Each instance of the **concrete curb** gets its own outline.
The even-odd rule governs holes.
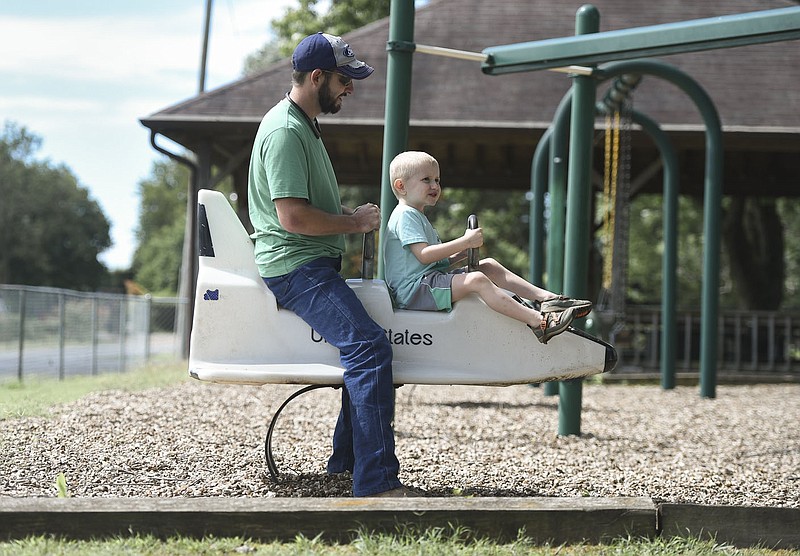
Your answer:
[[[474,537],[486,537],[502,542],[516,539],[520,530],[537,543],[569,544],[582,542],[601,543],[620,538],[654,538],[661,535],[712,538],[719,542],[741,547],[760,546],[779,548],[800,547],[800,508],[761,508],[659,504],[645,497],[595,498],[447,498],[263,498],[259,499],[191,498],[150,499],[136,498],[75,498],[61,499],[39,498],[0,498],[0,539],[19,539],[34,535],[48,535],[73,539],[83,539],[140,534],[166,538],[178,535],[197,538],[237,536],[266,541],[292,541],[299,533],[309,538],[320,536],[328,541],[347,542],[360,530],[392,533],[401,528],[416,530],[437,527],[460,526],[469,530]]]

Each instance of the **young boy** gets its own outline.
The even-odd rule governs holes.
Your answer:
[[[467,229],[462,237],[443,243],[423,212],[426,207],[435,205],[441,196],[439,165],[435,158],[424,152],[409,151],[399,154],[390,164],[390,177],[393,191],[399,202],[388,221],[384,239],[385,278],[397,307],[418,310],[450,310],[453,303],[474,292],[493,310],[527,324],[540,342],[544,343],[567,329],[573,319],[586,316],[591,308],[591,302],[566,298],[534,285],[513,273],[491,258],[482,259],[476,272],[468,272],[466,267],[450,270],[451,265],[464,258],[467,249],[481,247],[483,243],[482,229]],[[540,301],[540,311],[536,310],[527,300]],[[524,299],[517,301],[504,290],[509,291]]]

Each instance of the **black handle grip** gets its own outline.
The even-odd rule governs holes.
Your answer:
[[[372,280],[374,277],[375,251],[375,231],[373,230],[364,234],[361,277],[365,280]]]
[[[479,250],[476,248],[468,248],[468,270],[473,271],[477,269],[479,264]],[[479,227],[477,215],[471,214],[468,218],[467,225],[468,229],[475,229]]]

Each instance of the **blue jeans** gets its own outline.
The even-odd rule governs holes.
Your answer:
[[[282,276],[263,279],[275,296],[279,305],[294,312],[312,327],[326,341],[340,350],[340,359],[344,368],[344,385],[342,389],[342,406],[333,435],[333,453],[328,462],[327,471],[332,474],[348,470],[353,473],[353,496],[367,496],[402,486],[398,478],[399,464],[395,454],[394,434],[391,423],[394,410],[394,400],[392,368],[392,348],[382,327],[372,320],[355,294],[340,275],[341,260],[331,258],[319,258]]]

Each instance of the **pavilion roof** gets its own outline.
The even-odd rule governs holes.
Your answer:
[[[480,127],[548,126],[556,106],[571,84],[564,74],[544,71],[498,76],[482,75],[478,63],[418,53],[413,60],[411,119],[418,124],[448,126],[458,122]],[[705,88],[716,105],[725,128],[800,131],[800,65],[797,61],[799,40],[671,56],[661,59],[683,70]],[[485,47],[573,35],[576,4],[538,0],[434,0],[415,11],[415,39],[417,43],[480,52]],[[211,122],[250,123],[260,121],[261,117],[290,88],[291,63],[287,58],[260,72],[166,108],[142,120],[146,122]],[[598,0],[594,2],[600,13],[601,31],[635,27],[792,6],[788,0],[678,0],[647,4],[636,0]],[[328,118],[332,123],[373,124],[384,121],[388,28],[388,17],[345,35],[359,57],[377,69],[371,78],[356,83],[355,94],[340,114]],[[668,129],[701,125],[701,118],[691,101],[671,85],[654,78],[646,78],[635,92],[634,105]]]

